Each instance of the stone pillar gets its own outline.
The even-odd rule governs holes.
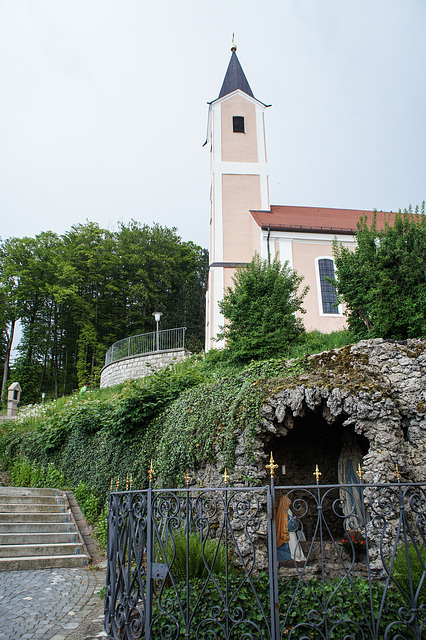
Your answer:
[[[19,383],[15,382],[10,385],[8,389],[7,410],[7,417],[16,417],[18,404],[20,400],[20,396],[22,390]]]

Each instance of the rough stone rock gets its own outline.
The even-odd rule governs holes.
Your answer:
[[[426,482],[426,339],[415,339],[397,342],[378,339],[361,341],[357,344],[308,357],[311,369],[298,376],[286,378],[288,386],[266,399],[260,411],[258,428],[255,434],[238,433],[235,454],[235,467],[229,482],[243,482],[245,486],[264,484],[268,481],[266,466],[273,443],[285,455],[298,455],[296,449],[315,455],[317,445],[306,440],[298,445],[297,436],[304,421],[310,420],[313,441],[315,434],[315,425],[324,419],[326,424],[322,432],[332,446],[334,434],[337,439],[343,430],[351,430],[360,438],[364,438],[365,453],[362,464],[363,482],[370,483],[397,482],[398,476],[402,482]],[[204,486],[223,486],[223,481],[217,471],[207,467],[196,472]],[[323,479],[337,470],[332,468],[334,463],[323,458]],[[261,546],[259,553],[262,559],[258,567],[267,562],[267,551]],[[373,547],[371,559],[381,568],[377,552]],[[259,515],[259,528],[265,528],[266,513]],[[252,547],[244,541],[243,547],[248,559]],[[292,478],[281,477],[287,485],[292,484]],[[289,452],[287,443],[291,439],[293,449]],[[298,470],[295,464],[295,478]],[[373,528],[370,535],[374,539]]]

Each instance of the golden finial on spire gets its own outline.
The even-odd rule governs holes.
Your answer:
[[[322,474],[319,470],[318,465],[317,463],[315,472],[312,474],[316,477],[316,481],[318,484],[319,480],[319,476],[323,475]]]
[[[267,468],[270,472],[270,476],[273,477],[276,469],[278,468],[278,465],[274,463],[273,454],[271,450],[269,465],[268,463],[266,466],[266,470]]]
[[[232,41],[231,51],[234,52],[237,50],[237,46],[235,44],[234,38],[234,34],[233,32]]]

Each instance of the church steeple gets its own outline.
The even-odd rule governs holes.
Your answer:
[[[236,53],[237,47],[234,41],[234,34],[232,34],[232,45],[231,50],[232,52],[231,57],[219,95],[218,99],[228,95],[239,88],[242,91],[252,98],[255,98],[248,82]]]
[[[250,210],[269,210],[268,178],[264,118],[264,112],[267,106],[254,97],[236,54],[236,48],[233,42],[231,57],[219,96],[209,104],[208,134],[207,139],[210,144],[211,163],[209,276],[206,311],[206,349],[223,345],[223,340],[219,343],[216,338],[225,321],[219,310],[219,303],[227,287],[233,285],[233,276],[237,269],[251,260],[255,251],[258,231],[253,225]]]
[[[225,77],[218,97],[219,99],[229,94],[238,89],[239,89],[248,95],[254,98],[252,91],[242,68],[236,53],[236,47],[233,43],[231,50],[232,52],[231,57]]]

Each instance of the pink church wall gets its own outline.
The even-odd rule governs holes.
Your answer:
[[[261,204],[260,195],[260,175],[236,175],[224,174],[222,180],[223,206],[223,260],[231,262],[247,262],[251,260],[256,247],[253,247],[253,230],[251,218],[249,212],[250,208],[260,208]]]
[[[306,310],[307,314],[299,314],[303,321],[307,332],[315,329],[327,333],[345,328],[346,324],[346,319],[344,315],[326,314],[322,315],[320,304],[321,300],[318,292],[316,266],[316,258],[321,257],[328,257],[333,258],[332,243],[306,243],[293,241],[292,245],[293,259],[293,267],[299,275],[304,275],[304,279],[302,283],[301,287],[308,285],[310,288],[304,300],[303,306]]]
[[[221,105],[221,128],[222,150],[222,161],[227,162],[258,162],[257,132],[256,123],[256,112],[255,105],[238,94],[224,101]],[[245,133],[233,133],[233,116],[244,116]]]

